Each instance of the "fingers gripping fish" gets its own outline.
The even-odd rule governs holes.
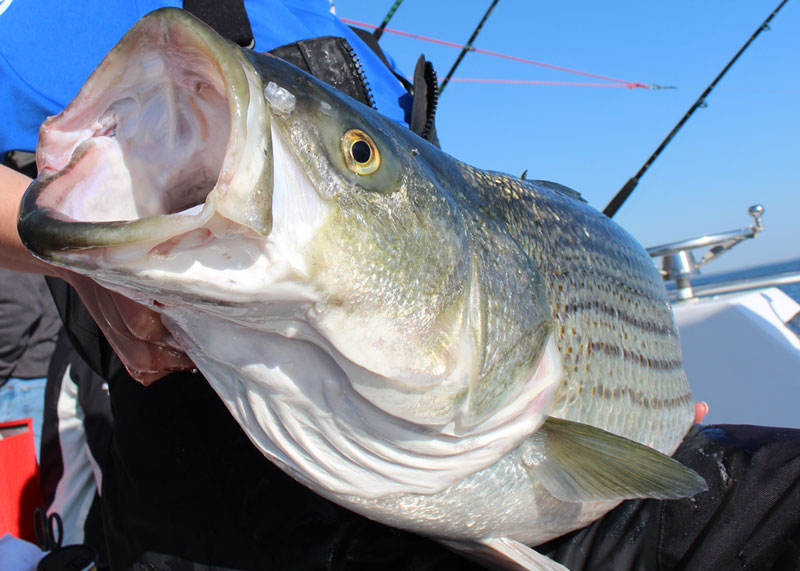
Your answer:
[[[106,57],[67,109],[44,123],[36,156],[40,174],[22,200],[19,228],[24,243],[37,256],[91,277],[102,285],[154,309],[261,452],[291,476],[326,498],[378,521],[432,537],[465,554],[499,568],[560,568],[529,547],[590,523],[627,497],[679,498],[705,490],[702,478],[669,458],[693,422],[694,405],[681,365],[679,341],[661,281],[643,249],[626,233],[563,186],[479,170],[459,162],[383,116],[275,57],[242,51],[181,10],[162,9],[143,18]]]

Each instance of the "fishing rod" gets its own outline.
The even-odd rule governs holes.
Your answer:
[[[483,17],[464,46],[458,57],[439,87],[439,95],[440,97],[456,69],[464,57],[467,52],[472,50],[472,44],[492,11],[498,2],[498,0],[493,0]]]
[[[398,8],[402,1],[403,0],[396,0],[391,8],[380,25],[372,32],[376,40],[379,40],[384,30]]]
[[[697,109],[706,106],[705,99],[741,55],[762,31],[769,30],[769,23],[786,3],[789,0],[783,0],[759,27],[705,90],[662,142],[652,155],[647,160],[637,173],[630,179],[625,184],[612,199],[602,212],[611,219],[637,186],[640,179],[677,133]]]

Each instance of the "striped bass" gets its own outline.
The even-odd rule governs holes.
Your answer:
[[[18,231],[27,247],[45,261],[69,268],[160,313],[165,325],[208,380],[257,448],[281,469],[323,497],[383,523],[427,535],[471,557],[499,568],[553,569],[562,567],[529,548],[595,520],[626,498],[680,498],[705,490],[704,480],[669,457],[693,423],[694,404],[682,367],[678,337],[661,279],[643,249],[628,234],[565,187],[547,182],[523,180],[466,166],[385,117],[275,57],[242,51],[181,10],[161,9],[143,18],[112,50],[68,107],[43,125],[36,157],[40,174],[23,197]]]

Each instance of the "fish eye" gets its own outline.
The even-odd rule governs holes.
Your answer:
[[[341,143],[341,147],[347,167],[352,171],[360,175],[368,175],[377,171],[381,163],[380,153],[372,138],[363,131],[359,129],[350,129],[342,136]]]

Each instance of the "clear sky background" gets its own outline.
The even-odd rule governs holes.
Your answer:
[[[454,157],[479,167],[519,175],[527,169],[529,178],[555,181],[579,191],[599,211],[640,167],[709,84],[778,4],[779,0],[562,1],[500,0],[473,46],[478,48],[634,82],[677,87],[669,90],[500,84],[450,83],[442,95],[436,123],[442,147]],[[643,177],[636,190],[614,219],[646,246],[750,226],[749,205],[764,204],[764,234],[739,246],[704,268],[706,274],[800,257],[800,0],[790,0],[771,23],[771,30],[761,33],[708,97],[708,108],[699,109]],[[404,0],[387,27],[464,45],[489,5],[491,0]],[[598,80],[469,52],[454,77],[515,80],[593,82]],[[386,33],[380,44],[411,75],[418,55],[423,52],[443,79],[460,50]],[[335,0],[337,16],[377,25],[382,21],[394,0]]]

